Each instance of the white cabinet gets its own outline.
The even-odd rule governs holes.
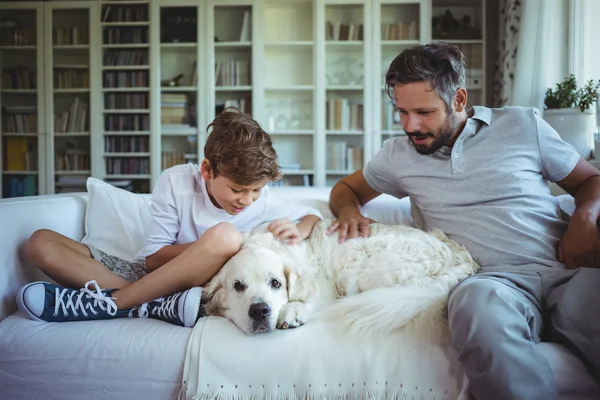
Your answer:
[[[84,189],[85,177],[94,176],[133,191],[149,192],[163,170],[177,163],[201,161],[208,123],[226,106],[235,106],[251,114],[271,136],[286,177],[278,184],[332,186],[340,178],[363,166],[389,137],[404,134],[385,87],[384,76],[392,60],[406,47],[441,39],[462,48],[467,61],[469,104],[482,104],[486,99],[485,70],[485,0],[93,0],[85,1],[31,2],[0,2],[0,22],[1,115],[2,197],[8,197],[18,189],[24,194],[44,194]]]

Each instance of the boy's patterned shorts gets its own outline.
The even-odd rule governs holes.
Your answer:
[[[104,265],[115,274],[131,282],[137,281],[150,272],[144,262],[140,261],[127,261],[115,256],[110,255],[98,249],[91,245],[86,244],[92,257]]]

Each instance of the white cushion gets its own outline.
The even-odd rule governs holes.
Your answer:
[[[153,400],[176,399],[181,385],[186,345],[193,329],[180,327],[162,321],[147,319],[122,319],[98,321],[51,323],[32,321],[19,312],[8,317],[0,323],[0,398],[15,400],[43,399],[48,400],[69,400],[136,399]]]
[[[93,178],[88,178],[87,182],[88,200],[85,221],[85,235],[82,242],[93,246],[109,254],[128,260],[132,260],[137,252],[143,247],[147,229],[151,221],[150,207],[151,197],[137,194],[118,188],[101,180]]]

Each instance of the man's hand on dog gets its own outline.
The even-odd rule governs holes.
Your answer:
[[[338,242],[342,243],[347,240],[357,237],[366,237],[370,236],[370,230],[369,225],[377,222],[364,216],[356,209],[346,211],[341,209],[338,219],[332,223],[326,232],[329,235],[336,231],[338,232]]]
[[[275,238],[287,244],[296,244],[301,242],[301,237],[300,233],[296,224],[288,219],[280,219],[271,223],[268,227],[268,231],[272,233]]]

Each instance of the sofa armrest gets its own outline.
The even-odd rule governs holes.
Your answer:
[[[18,289],[26,283],[37,280],[50,280],[45,275],[33,267],[23,264],[19,256],[19,251],[23,243],[38,229],[50,229],[77,240],[81,240],[84,233],[84,217],[86,209],[86,199],[80,196],[68,195],[49,195],[26,198],[7,199],[0,201],[0,322],[15,311],[16,307],[15,296]]]

